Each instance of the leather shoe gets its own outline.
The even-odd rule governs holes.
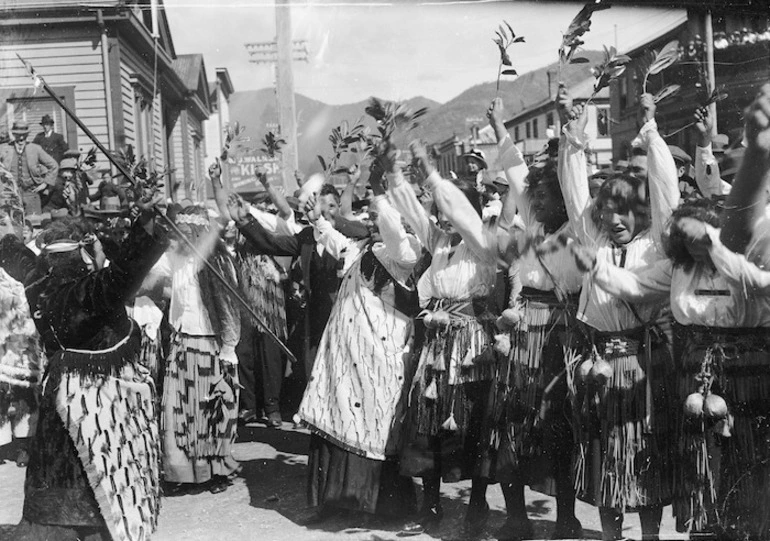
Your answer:
[[[519,519],[513,519],[509,517],[500,529],[499,527],[494,537],[500,541],[520,541],[534,538],[534,530],[531,522],[527,518]]]
[[[463,527],[463,534],[465,538],[474,538],[480,536],[483,532],[486,526],[490,511],[489,505],[485,501],[483,507],[469,507],[465,519]]]
[[[241,424],[248,424],[256,421],[257,417],[256,410],[250,409],[240,410],[238,417],[238,422]]]
[[[420,535],[424,533],[428,534],[438,529],[443,516],[443,511],[440,505],[435,505],[422,510],[416,520],[409,522],[401,529],[397,535],[399,537],[406,537]]]
[[[18,467],[22,468],[27,466],[29,461],[29,452],[25,449],[19,449],[15,460]]]
[[[579,539],[583,537],[583,531],[581,523],[576,517],[573,517],[568,520],[561,522],[557,521],[556,527],[550,539]]]
[[[268,413],[266,421],[267,426],[273,428],[281,428],[283,423],[281,416],[279,412],[272,412]]]

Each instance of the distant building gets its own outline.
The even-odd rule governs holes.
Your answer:
[[[654,94],[664,87],[673,84],[681,84],[681,91],[677,96],[661,102],[658,107],[657,118],[659,130],[669,144],[676,145],[691,153],[696,143],[693,129],[678,130],[693,121],[693,113],[706,96],[705,11],[706,6],[682,1],[673,4],[688,8],[687,15],[680,24],[671,29],[650,37],[648,41],[627,52],[632,59],[624,75],[611,85],[611,111],[614,160],[626,159],[630,150],[630,145],[640,126],[638,97],[641,93],[644,74],[644,57],[650,50],[659,50],[667,43],[675,39],[679,41],[682,61],[648,79],[648,91]],[[718,3],[711,6],[714,41],[714,68],[717,88],[723,88],[728,98],[717,103],[717,132],[729,135],[731,144],[740,142],[743,122],[743,111],[755,97],[759,87],[770,79],[770,33],[768,16],[755,13],[744,13],[736,6],[726,6]]]
[[[549,71],[545,74],[548,79],[549,91],[540,102],[526,108],[505,122],[506,127],[513,140],[523,153],[526,160],[531,161],[546,145],[549,139],[560,135],[562,127],[560,123],[556,100],[558,85],[555,71]],[[588,102],[593,93],[595,79],[587,68],[584,77],[575,81],[567,87],[575,103],[588,103],[588,121],[586,132],[590,142],[590,162],[598,168],[611,163],[612,157],[611,123],[609,101],[609,89],[603,89]]]
[[[35,127],[45,113],[54,119],[56,131],[63,134],[71,147],[86,151],[93,144],[43,91],[33,89],[32,81],[15,54],[27,59],[58,95],[80,118],[103,144],[113,151],[131,146],[136,156],[146,158],[154,170],[176,169],[166,180],[168,195],[176,198],[189,197],[201,192],[192,188],[201,186],[204,178],[203,155],[205,137],[201,123],[209,116],[209,94],[202,59],[199,55],[176,55],[163,3],[159,0],[157,44],[152,35],[151,0],[58,0],[52,3],[33,0],[14,0],[4,5],[0,28],[3,35],[0,46],[0,133],[7,132],[15,119],[23,119]],[[109,166],[107,160],[99,154],[99,167]],[[188,63],[190,56],[198,58]]]
[[[227,68],[216,68],[216,79],[208,83],[209,92],[210,114],[208,120],[204,121],[203,129],[206,141],[205,166],[212,164],[219,158],[224,142],[224,131],[230,122],[230,97],[234,91],[233,85]],[[223,179],[226,184],[228,180],[228,168],[223,166]]]

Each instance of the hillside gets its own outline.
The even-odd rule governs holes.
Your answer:
[[[298,120],[298,142],[300,150],[300,170],[307,175],[320,169],[316,156],[320,154],[326,158],[331,152],[328,136],[333,128],[345,120],[352,123],[363,116],[366,123],[373,126],[373,122],[364,112],[366,101],[343,105],[329,105],[296,93],[296,108]],[[442,105],[421,96],[406,101],[413,108],[428,107],[429,111],[414,134],[431,143],[439,143],[456,134],[461,137],[469,133],[469,119],[477,119],[486,124],[485,113],[495,94],[495,82],[487,82],[473,86]],[[236,92],[231,96],[230,118],[247,126],[247,133],[254,139],[259,140],[267,129],[266,125],[279,123],[273,88],[253,91]],[[524,109],[540,102],[549,96],[549,71],[551,71],[552,86],[555,92],[558,66],[554,64],[523,74],[514,80],[502,80],[500,87],[500,95],[503,99],[509,116],[513,116]],[[599,51],[584,51],[578,55],[589,59],[590,63],[565,66],[560,78],[570,87],[591,77],[590,67],[600,62],[603,54]]]

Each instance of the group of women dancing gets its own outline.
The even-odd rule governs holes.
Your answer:
[[[671,504],[680,530],[738,539],[770,539],[770,290],[767,179],[770,168],[770,85],[766,85],[746,113],[744,160],[727,199],[680,199],[676,166],[656,126],[654,100],[647,94],[641,100],[642,127],[634,144],[647,155],[647,176],[614,171],[591,197],[586,159],[587,109],[560,90],[561,134],[557,153],[529,166],[505,129],[503,101],[496,97],[487,111],[509,188],[499,217],[483,218],[482,199],[475,182],[442,178],[423,143],[411,144],[412,165],[406,175],[397,149],[385,141],[370,169],[369,234],[354,238],[343,233],[333,195],[311,194],[304,207],[307,228],[295,234],[265,233],[242,198],[223,193],[215,166],[211,170],[222,225],[232,219],[243,235],[245,251],[275,255],[327,254],[337,260],[338,285],[297,416],[310,431],[308,497],[319,521],[342,509],[403,516],[417,509],[412,478],[422,478],[421,505],[401,534],[436,533],[442,521],[441,483],[472,480],[462,537],[480,537],[488,522],[487,487],[500,483],[509,518],[495,534],[497,539],[528,539],[536,535],[525,504],[525,486],[556,497],[557,519],[551,538],[580,539],[583,527],[575,515],[576,497],[598,507],[604,540],[622,539],[625,513],[639,512],[644,539],[658,538],[663,507]],[[122,242],[103,245],[84,222],[74,219],[54,223],[43,233],[40,257],[29,252],[4,220],[0,256],[3,271],[25,285],[29,309],[48,358],[36,435],[32,438],[19,539],[147,539],[157,524],[161,478],[171,484],[208,482],[213,493],[223,490],[238,467],[231,454],[237,422],[239,310],[216,280],[238,287],[238,270],[220,240],[222,228],[204,209],[192,206],[173,213],[171,234],[147,203]],[[157,324],[146,337],[124,308],[130,300],[137,320],[153,320],[135,299],[138,291],[149,296],[166,277],[171,335],[160,402],[157,397],[147,357]]]

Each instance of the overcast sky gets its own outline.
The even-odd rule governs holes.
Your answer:
[[[356,102],[374,95],[388,99],[403,99],[421,95],[443,103],[475,84],[496,80],[498,53],[492,41],[495,29],[505,18],[517,34],[525,37],[526,43],[513,45],[509,51],[515,68],[520,74],[556,61],[561,36],[582,5],[574,3],[514,1],[388,2],[313,0],[294,0],[291,10],[293,40],[307,40],[310,61],[294,63],[295,88],[297,92],[326,103],[339,104]],[[164,0],[177,54],[202,53],[210,80],[216,68],[228,68],[236,91],[264,88],[275,84],[273,67],[250,63],[244,43],[272,41],[275,37],[275,18],[272,0]],[[680,22],[685,17],[684,10],[622,7],[594,13],[592,30],[586,35],[587,48],[616,45],[623,51]]]

